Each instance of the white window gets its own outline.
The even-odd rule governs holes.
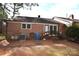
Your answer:
[[[27,24],[27,29],[30,29],[31,28],[31,24]]]
[[[31,24],[22,24],[22,29],[29,29],[33,26]]]
[[[25,29],[26,29],[26,24],[22,24],[22,28]]]

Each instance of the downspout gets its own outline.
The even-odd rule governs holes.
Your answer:
[[[6,40],[8,35],[7,32],[8,22],[6,20]]]

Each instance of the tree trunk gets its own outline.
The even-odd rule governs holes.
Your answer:
[[[14,5],[14,7],[12,19],[14,18],[15,14],[15,9],[16,3],[12,4]]]

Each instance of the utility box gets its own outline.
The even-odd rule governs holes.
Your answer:
[[[38,41],[41,39],[41,34],[39,32],[35,32],[34,34],[34,38],[37,42]]]

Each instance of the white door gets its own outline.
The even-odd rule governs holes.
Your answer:
[[[49,26],[47,25],[45,25],[44,31],[47,32],[49,31]]]

